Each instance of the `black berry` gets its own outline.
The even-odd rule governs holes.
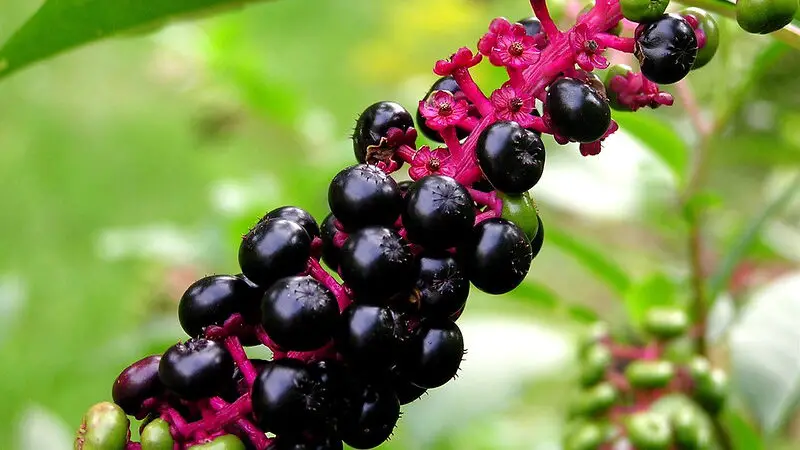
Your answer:
[[[239,302],[239,311],[247,323],[254,324],[260,323],[261,315],[261,301],[266,288],[258,285],[248,278],[243,274],[237,274],[235,277],[244,282],[246,289],[242,295],[243,300]],[[256,342],[251,343],[247,340],[243,340],[243,345],[258,345],[259,341],[256,339],[252,339]]]
[[[443,91],[452,93],[456,99],[465,98],[458,84],[452,76],[446,76],[437,80],[428,91],[423,99],[424,102],[434,91]],[[439,133],[426,126],[425,119],[417,108],[416,117],[417,129],[426,137],[432,141],[443,143],[444,141]],[[467,137],[469,133],[465,130],[458,128],[457,134],[458,139],[463,139]]]
[[[511,291],[521,283],[527,274],[532,260],[532,253],[531,246],[523,230],[508,220],[500,218],[494,218],[483,221],[474,228],[471,242],[461,250],[468,276],[475,287],[489,294],[502,294]]]
[[[140,413],[141,406],[146,399],[160,395],[164,391],[158,375],[158,369],[161,358],[160,354],[144,358],[134,363],[122,371],[113,384],[112,393],[113,401],[124,410],[127,415],[136,416]]]
[[[672,84],[684,78],[692,68],[698,53],[698,45],[694,29],[681,15],[672,14],[665,14],[659,19],[653,22],[640,24],[637,28],[635,34],[636,39],[635,54],[640,64],[642,74],[651,81],[662,84]]]
[[[354,366],[377,371],[387,368],[395,362],[401,350],[402,340],[392,311],[387,307],[352,304],[342,314],[342,319],[336,337],[336,346],[338,351]]]
[[[405,379],[395,380],[392,386],[396,394],[401,405],[408,404],[418,399],[427,392],[427,389],[418,386]]]
[[[456,313],[465,305],[469,292],[469,281],[454,257],[447,252],[435,253],[426,252],[419,256],[419,271],[416,284],[420,305],[420,313],[424,316],[446,318]]]
[[[262,318],[261,323],[264,329],[277,345],[286,350],[307,351],[319,348],[331,339],[339,317],[338,303],[331,291],[315,279],[305,276],[296,276],[279,279],[267,290],[262,301]]]
[[[410,180],[404,180],[397,183],[402,195],[405,196],[407,193],[409,189],[414,183],[414,181]]]
[[[562,77],[550,85],[545,102],[545,109],[549,114],[551,123],[556,132],[560,135],[575,141],[584,143],[593,142],[601,138],[609,128],[611,117],[608,102],[594,89],[583,82],[572,78]]]
[[[232,314],[243,311],[253,305],[246,305],[253,300],[250,286],[243,279],[227,275],[213,275],[201,279],[192,284],[181,297],[178,309],[179,322],[186,333],[192,337],[198,337],[202,335],[205,327],[212,325],[222,325]],[[257,308],[258,303],[254,302]]]
[[[539,136],[532,131],[522,128],[518,123],[510,121],[501,121],[493,124],[486,128],[480,135],[476,149],[479,165],[485,176],[495,188],[505,193],[518,194],[528,191],[541,179],[545,162],[545,148]]]
[[[223,390],[233,375],[234,369],[233,361],[230,355],[222,345],[214,341],[203,339],[190,339],[183,343],[179,343],[169,348],[162,357],[158,368],[159,377],[164,386],[186,400],[196,400],[213,396]]]
[[[536,17],[527,17],[529,18],[522,19],[517,22],[525,27],[526,34],[529,36],[535,36],[541,32],[541,24]]]
[[[392,178],[375,166],[361,164],[346,168],[337,174],[333,179],[329,187],[328,200],[331,211],[348,230],[374,225],[392,226],[400,215],[403,203],[402,194],[397,184]]]
[[[276,279],[297,274],[304,270],[311,251],[311,238],[303,227],[294,222],[284,219],[273,219],[268,221],[259,222],[252,230],[245,235],[240,247],[238,257],[240,266],[245,276],[260,286],[270,286]]]
[[[435,388],[444,385],[456,375],[464,355],[464,345],[462,333],[454,322],[447,320],[440,321],[430,321],[423,324],[418,331],[420,337],[412,342],[406,362],[406,369],[410,375],[410,381],[417,386],[425,388]]]
[[[267,220],[279,218],[289,220],[296,223],[304,228],[311,238],[320,236],[319,226],[313,216],[304,209],[294,206],[284,206],[273,210],[266,214],[261,220]]]
[[[532,258],[535,258],[539,253],[543,245],[544,240],[545,236],[545,232],[541,218],[542,217],[537,216],[538,223],[538,227],[537,232],[535,236],[531,242],[531,252]]]
[[[384,227],[368,227],[350,234],[341,251],[340,271],[343,279],[355,294],[356,301],[368,303],[380,303],[397,294],[410,290],[413,285],[416,268],[415,261],[407,242],[394,231]]]
[[[373,164],[379,161],[387,162],[392,158],[395,149],[390,146],[384,140],[391,128],[396,128],[404,132],[413,126],[413,120],[411,115],[407,110],[397,103],[388,101],[383,101],[371,105],[363,111],[357,120],[353,136],[353,143],[356,160],[360,163],[368,163]]]
[[[340,250],[334,243],[334,239],[337,229],[335,225],[336,217],[330,212],[323,221],[321,226],[322,258],[327,266],[335,271],[338,271],[339,263],[339,256]]]
[[[357,449],[370,449],[378,446],[389,438],[395,426],[400,414],[400,404],[396,395],[389,385],[369,385],[361,389],[350,399],[351,409],[341,427],[342,439],[348,445]]]
[[[428,175],[413,183],[406,196],[406,204],[403,214],[403,222],[408,234],[408,239],[427,248],[436,249],[444,249],[453,247],[459,244],[468,237],[475,220],[475,211],[473,201],[467,190],[451,177],[436,175]]]
[[[343,444],[340,439],[332,437],[320,437],[292,436],[277,436],[272,442],[267,450],[343,450]]]

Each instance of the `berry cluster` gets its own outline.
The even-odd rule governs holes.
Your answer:
[[[601,0],[582,13],[572,29],[561,32],[550,18],[544,0],[530,0],[536,17],[513,23],[498,17],[477,43],[477,54],[465,47],[435,64],[434,72],[441,77],[419,103],[415,116],[396,102],[384,101],[368,106],[358,118],[352,139],[357,163],[336,174],[328,188],[329,214],[319,224],[307,211],[290,205],[270,211],[243,237],[238,255],[241,274],[208,276],[191,284],[180,300],[178,317],[189,339],[130,365],[116,379],[112,393],[115,404],[101,402],[87,413],[78,435],[76,448],[101,450],[224,449],[303,449],[374,448],[390,437],[403,405],[455,378],[464,354],[463,334],[455,323],[464,310],[471,286],[493,295],[508,293],[522,283],[544,242],[544,227],[529,191],[541,180],[546,159],[542,133],[552,134],[558,143],[579,142],[582,155],[599,154],[602,141],[618,128],[611,118],[611,105],[628,110],[672,104],[672,98],[655,84],[677,82],[714,53],[716,27],[710,17],[701,13],[665,14],[666,2],[645,0]],[[642,72],[617,71],[605,85],[592,70],[610,65],[603,53],[610,48],[637,55]],[[469,72],[484,59],[507,70],[509,81],[486,97]],[[268,346],[274,357],[268,361],[249,359],[244,346]],[[143,420],[140,443],[131,442],[127,414]],[[633,37],[621,37],[623,15],[639,22]],[[390,175],[407,163],[410,180],[398,182]],[[418,132],[439,145],[417,147]],[[321,261],[340,277],[341,283],[322,266]]]
[[[727,390],[727,380],[723,371],[712,368],[708,360],[697,355],[686,361],[675,362],[668,357],[670,342],[690,332],[688,318],[684,311],[676,308],[653,307],[647,313],[642,325],[649,341],[641,345],[629,345],[612,338],[605,326],[599,324],[579,346],[580,377],[581,391],[574,400],[570,412],[570,423],[565,434],[564,450],[595,450],[599,448],[616,448],[617,443],[628,442],[626,448],[642,450],[710,450],[713,446],[713,429],[707,417],[717,415],[723,407]],[[666,399],[677,396],[691,400],[666,409],[659,405]]]

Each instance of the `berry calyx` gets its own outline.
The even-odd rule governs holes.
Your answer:
[[[499,191],[511,194],[521,194],[527,191],[537,184],[541,178],[544,169],[545,159],[545,149],[540,137],[534,132],[521,127],[517,122],[507,121],[499,121],[486,128],[480,136],[476,149],[479,165],[483,173],[490,183]]]
[[[320,230],[316,221],[312,215],[304,209],[294,206],[282,206],[284,207],[277,208],[267,213],[261,220],[264,221],[279,218],[288,220],[296,223],[304,228],[311,238],[318,237],[320,234]]]
[[[420,312],[423,316],[430,317],[448,318],[464,307],[470,290],[469,281],[456,259],[450,254],[446,252],[437,253],[427,252],[418,256],[419,271],[417,275],[416,290],[419,301]]]
[[[463,258],[468,276],[474,286],[487,293],[497,295],[509,292],[515,288],[523,281],[529,270],[532,259],[532,251],[530,243],[523,230],[508,220],[500,218],[493,218],[483,221],[474,227],[473,235],[469,243],[459,250],[459,254]]]
[[[388,141],[390,130],[395,129],[402,133],[414,128],[412,116],[407,110],[396,102],[382,101],[371,105],[362,112],[356,123],[353,135],[353,146],[356,159],[359,163],[365,163],[374,164],[378,162],[388,163],[393,158],[397,143]]]
[[[154,355],[142,359],[132,364],[122,371],[115,381],[112,388],[112,397],[115,403],[121,407],[127,415],[136,416],[140,415],[142,403],[147,399],[162,394],[163,388],[158,375],[158,371],[161,355]]]
[[[409,348],[404,367],[408,371],[410,381],[417,386],[429,389],[442,386],[456,375],[464,355],[464,341],[459,327],[451,321],[445,320],[441,321],[429,321],[422,324],[414,341]]]
[[[171,434],[170,435],[169,425],[166,421],[160,418],[156,418],[145,426],[141,432],[141,450],[174,450],[174,440]]]
[[[640,64],[642,74],[648,79],[656,83],[665,84],[672,84],[684,78],[692,68],[698,52],[698,45],[695,31],[683,17],[673,13],[663,15],[657,20],[639,25],[635,32],[636,39],[635,54]]]
[[[466,189],[452,178],[438,175],[429,175],[418,180],[409,189],[405,199],[406,205],[403,211],[403,223],[406,228],[409,240],[430,249],[447,249],[461,244],[469,235],[475,220],[475,212],[472,199]]]
[[[415,260],[407,242],[391,229],[380,227],[368,227],[350,234],[341,251],[340,269],[342,278],[354,293],[356,301],[366,303],[381,303],[400,293],[408,292],[413,286],[416,269]]]
[[[260,286],[269,286],[276,280],[283,277],[295,275],[305,270],[306,263],[310,255],[311,245],[311,238],[303,227],[294,222],[284,219],[273,219],[266,221],[260,222],[249,232],[245,235],[239,249],[238,260],[243,273],[248,278]]]
[[[692,70],[698,69],[704,66],[713,59],[719,45],[719,27],[713,16],[708,12],[699,8],[691,7],[680,11],[680,15],[684,17],[691,16],[699,24],[696,30],[703,33],[705,39],[703,45],[699,45],[699,49],[693,65]]]
[[[178,308],[178,318],[183,329],[191,337],[201,337],[205,328],[211,325],[222,325],[232,314],[257,307],[257,299],[251,298],[250,287],[243,279],[228,275],[213,275],[201,279],[195,282],[185,291],[180,300]],[[247,305],[251,300],[254,305]]]
[[[593,142],[603,137],[608,130],[611,122],[610,108],[607,101],[596,90],[585,83],[574,78],[562,77],[550,85],[545,102],[545,111],[549,116],[554,130],[560,135],[571,140],[583,143]]]
[[[159,364],[159,378],[164,386],[184,399],[193,400],[210,397],[219,394],[223,388],[233,375],[234,369],[232,358],[225,348],[216,342],[211,340],[193,338],[170,347],[163,355]]]
[[[403,205],[403,197],[397,184],[391,177],[375,166],[363,164],[359,164],[342,170],[335,176],[330,184],[328,194],[328,200],[331,211],[347,230],[352,230],[372,225],[392,226],[399,216]]]
[[[782,28],[791,23],[798,8],[798,0],[738,0],[736,3],[736,18],[738,23],[741,28],[750,33],[757,34],[767,34],[777,31]]]

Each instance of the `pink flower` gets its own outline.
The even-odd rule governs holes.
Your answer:
[[[434,72],[438,75],[443,76],[447,76],[452,75],[455,70],[462,68],[469,68],[475,66],[481,61],[482,57],[480,54],[474,55],[470,49],[466,47],[462,47],[447,60],[441,60],[437,61],[434,68]]]
[[[498,119],[503,120],[514,121],[518,123],[523,127],[531,127],[534,118],[531,114],[534,108],[534,99],[530,96],[518,92],[511,84],[507,84],[493,92],[490,99],[495,109],[495,114]]]
[[[533,64],[539,59],[539,52],[537,48],[537,40],[533,37],[527,35],[524,26],[520,24],[511,24],[506,18],[497,18],[492,21],[488,32],[479,40],[478,48],[481,53],[489,57],[490,62],[495,65],[518,69],[524,68]]]
[[[449,126],[454,126],[467,117],[469,108],[467,103],[464,99],[456,100],[453,94],[448,91],[436,91],[425,100],[419,102],[419,110],[421,114],[426,120],[426,125],[433,130],[439,131]]]
[[[569,37],[570,44],[573,50],[576,54],[576,61],[579,67],[587,71],[591,71],[595,69],[604,69],[609,66],[609,62],[602,54],[605,48],[601,43],[594,39],[594,36],[590,34],[586,24],[579,24],[570,32]]]
[[[411,167],[409,170],[409,174],[412,179],[416,180],[428,175],[434,174],[450,176],[455,176],[455,169],[450,159],[450,154],[448,148],[439,148],[432,150],[427,146],[423,146],[417,152],[411,162]]]
[[[610,80],[609,87],[609,95],[614,97],[618,103],[634,111],[644,107],[656,108],[662,105],[671,106],[674,102],[672,95],[659,89],[659,85],[648,80],[640,73],[630,72],[625,75],[616,75]]]

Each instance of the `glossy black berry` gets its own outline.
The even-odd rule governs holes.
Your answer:
[[[243,274],[237,274],[235,277],[242,281],[246,287],[242,295],[243,300],[239,302],[239,307],[238,312],[240,312],[247,323],[252,324],[256,324],[260,322],[261,316],[261,301],[266,288],[258,285],[248,278]],[[242,340],[242,345],[258,345],[259,341],[254,337],[248,337]]]
[[[527,17],[529,18],[522,19],[517,22],[525,27],[526,34],[529,36],[535,36],[541,32],[541,24],[536,17]]]
[[[186,400],[196,400],[216,395],[222,391],[233,375],[234,365],[231,356],[222,345],[214,341],[203,339],[190,339],[183,343],[179,343],[169,348],[164,354],[159,364],[158,372],[161,383],[167,388]]]
[[[401,405],[409,404],[418,399],[427,392],[427,389],[418,386],[405,379],[393,381],[392,386],[396,394]]]
[[[278,436],[273,441],[267,450],[343,450],[343,444],[340,439],[332,437],[321,437],[293,436]]]
[[[522,128],[518,123],[510,121],[502,121],[492,124],[481,133],[476,148],[479,165],[485,176],[495,188],[505,193],[518,194],[528,191],[541,179],[545,162],[545,149],[540,137],[533,132]]]
[[[417,277],[416,287],[420,305],[420,312],[423,316],[447,318],[459,311],[466,303],[469,292],[469,281],[464,272],[453,256],[446,252],[437,253],[425,252],[418,257],[419,265],[419,271]]]
[[[537,232],[535,236],[531,242],[531,251],[532,259],[536,257],[542,248],[545,236],[545,232],[542,221],[541,222],[541,217],[537,216],[538,224],[538,228]]]
[[[582,81],[567,77],[562,77],[550,85],[545,102],[545,109],[549,114],[551,123],[556,132],[560,135],[575,141],[584,143],[593,142],[601,138],[609,128],[611,117],[609,104],[597,91]]]
[[[249,300],[253,300],[251,296],[250,286],[242,279],[228,275],[213,275],[201,279],[192,284],[184,293],[179,301],[178,314],[179,321],[184,331],[191,337],[198,337],[202,335],[205,327],[212,325],[221,325],[233,314],[245,309]]]
[[[425,321],[418,331],[419,337],[411,342],[405,365],[410,381],[417,386],[427,388],[435,388],[444,385],[456,375],[464,355],[464,345],[462,333],[459,328],[454,322],[447,320]]]
[[[475,210],[473,201],[467,190],[454,179],[450,177],[438,175],[429,175],[418,180],[411,187],[406,197],[406,205],[403,211],[403,223],[407,231],[409,240],[430,249],[444,249],[456,246],[465,240],[469,235],[475,220]]]
[[[407,193],[409,189],[414,183],[414,181],[410,180],[404,180],[399,182],[398,183],[398,187],[400,190],[402,195],[405,196]]]
[[[410,290],[413,286],[416,269],[415,260],[407,242],[394,231],[384,227],[368,227],[350,234],[341,250],[340,272],[343,279],[355,294],[356,301],[366,303],[380,303],[397,294]]]
[[[241,269],[245,276],[260,286],[269,286],[276,280],[283,277],[295,275],[305,270],[311,249],[311,238],[303,227],[294,222],[284,219],[273,219],[268,221],[259,222],[254,228],[245,235],[239,249],[238,258]]]
[[[446,76],[437,80],[428,91],[423,99],[424,102],[434,91],[443,91],[452,93],[458,99],[465,98],[458,84],[452,76]],[[433,130],[426,125],[425,120],[417,107],[416,116],[417,129],[428,139],[435,142],[443,143],[444,141],[438,132]],[[457,135],[458,139],[464,139],[469,133],[465,130],[457,129]]]
[[[346,168],[337,174],[329,185],[328,200],[331,211],[339,220],[347,230],[352,230],[373,225],[392,226],[399,216],[403,205],[403,198],[397,183],[388,175],[375,166],[361,164]]]
[[[531,246],[523,230],[508,220],[500,218],[493,218],[484,221],[474,227],[471,242],[460,250],[468,276],[475,287],[489,294],[502,294],[511,291],[521,283],[527,274],[532,260],[532,251]]]
[[[298,435],[305,431],[322,428],[325,420],[325,414],[328,410],[318,395],[319,381],[314,377],[305,363],[289,357],[269,362],[258,375],[252,387],[252,399],[253,413],[261,429],[281,435]]]
[[[124,410],[127,415],[135,416],[139,414],[142,404],[146,399],[160,395],[164,389],[159,379],[158,372],[161,355],[154,355],[142,359],[132,364],[122,371],[115,381],[112,388],[112,397],[114,402]]]
[[[351,408],[346,419],[342,424],[340,428],[343,441],[348,445],[356,449],[370,449],[378,446],[389,438],[395,426],[400,414],[400,404],[396,395],[389,385],[368,385],[356,393],[350,400]]]
[[[360,163],[369,163],[373,164],[379,161],[387,162],[393,155],[394,149],[387,147],[384,139],[391,128],[395,128],[405,131],[413,127],[413,120],[411,114],[403,107],[397,103],[388,101],[383,101],[372,104],[364,110],[357,120],[353,136],[353,143],[356,160]]]
[[[335,225],[336,217],[331,213],[329,213],[322,222],[320,232],[322,244],[322,259],[328,267],[338,272],[340,249],[334,244],[334,240],[337,230]]]
[[[262,327],[277,345],[286,350],[299,351],[307,351],[319,348],[331,339],[339,317],[339,310],[337,300],[329,289],[311,277],[303,276],[280,278],[266,292],[262,301]]]
[[[247,383],[242,372],[238,366],[235,366],[230,382],[227,385],[219,394],[224,400],[231,403],[238,399],[243,394],[249,393],[250,387]],[[270,361],[253,358],[248,360],[254,367],[257,373],[259,372],[270,363]]]
[[[672,84],[684,78],[692,68],[698,52],[698,44],[694,30],[688,22],[680,15],[671,13],[662,15],[660,19],[653,22],[640,24],[637,28],[635,34],[636,39],[635,54],[640,64],[642,74],[651,81],[662,84]]]
[[[261,220],[267,220],[279,218],[289,220],[296,223],[304,228],[311,238],[320,236],[319,226],[314,218],[310,213],[303,209],[295,206],[283,206],[267,213]]]
[[[402,337],[390,307],[353,304],[344,310],[336,337],[336,347],[349,363],[356,367],[366,368],[370,370],[377,371],[387,368],[395,362],[402,349]]]

